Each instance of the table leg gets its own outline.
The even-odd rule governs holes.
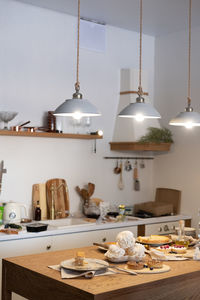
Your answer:
[[[2,300],[12,300],[12,292],[8,289],[7,282],[7,272],[6,265],[4,261],[2,261]]]

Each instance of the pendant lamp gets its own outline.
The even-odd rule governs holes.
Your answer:
[[[192,107],[191,106],[191,18],[192,4],[192,0],[189,0],[189,34],[188,53],[188,89],[187,106],[184,112],[180,112],[176,117],[169,122],[170,125],[179,126],[183,126],[187,128],[191,128],[195,126],[200,126],[200,115],[198,112],[194,112]]]
[[[145,103],[145,100],[143,96],[143,91],[141,82],[142,68],[142,3],[143,5],[142,0],[140,0],[140,44],[139,65],[139,82],[138,93],[137,91],[138,96],[135,103],[131,103],[122,110],[118,115],[119,117],[123,117],[134,118],[138,121],[144,121],[142,120],[149,118],[147,119],[161,118],[160,114],[158,112],[151,104]]]
[[[101,115],[98,109],[91,103],[87,100],[83,98],[81,93],[80,92],[79,71],[79,57],[80,27],[80,0],[78,0],[78,16],[77,37],[77,66],[76,75],[75,92],[72,97],[72,99],[68,99],[63,103],[59,106],[58,106],[54,112],[55,117],[56,116],[67,116],[72,117],[76,119],[79,119],[83,117],[88,117],[99,116]]]

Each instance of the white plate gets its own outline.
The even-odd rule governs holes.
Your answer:
[[[85,260],[83,260],[87,263],[83,266],[76,266],[75,263],[75,259],[73,258],[71,259],[70,259],[63,261],[60,263],[61,267],[72,270],[81,271],[94,271],[107,268],[109,265],[107,262],[102,260],[90,258],[85,258]]]
[[[117,258],[110,258],[105,255],[108,261],[118,263],[127,262],[129,260],[129,256],[124,256]]]

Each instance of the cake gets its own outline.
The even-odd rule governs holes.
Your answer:
[[[140,236],[138,237],[138,241],[142,243],[153,244],[162,244],[167,243],[171,240],[166,236],[156,235],[152,235],[148,237],[144,237]]]
[[[112,259],[113,258],[119,258],[125,255],[125,250],[121,248],[117,245],[111,245],[110,244],[109,249],[105,254],[105,256]]]
[[[178,254],[182,254],[186,253],[187,249],[187,248],[182,245],[174,245],[171,247],[171,251],[177,253]]]
[[[76,266],[83,266],[88,263],[86,262],[85,261],[85,253],[81,251],[78,251],[76,254],[75,260],[74,263]]]
[[[168,254],[171,250],[171,246],[167,245],[162,245],[156,248],[156,250],[158,250],[164,253]]]
[[[121,232],[117,235],[116,240],[117,243],[120,248],[125,249],[132,247],[135,243],[135,239],[132,232],[130,231],[125,231]]]
[[[163,266],[163,262],[159,260],[154,259],[150,259],[147,261],[147,265],[150,269],[157,268],[162,268]]]
[[[142,262],[128,261],[127,264],[128,269],[139,270],[143,269],[144,265],[144,263]]]

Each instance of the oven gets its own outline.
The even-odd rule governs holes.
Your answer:
[[[145,225],[145,235],[148,236],[153,234],[156,235],[162,235],[175,234],[175,227],[177,227],[179,226],[179,222],[177,221],[175,222],[166,222],[162,223],[152,224]]]

